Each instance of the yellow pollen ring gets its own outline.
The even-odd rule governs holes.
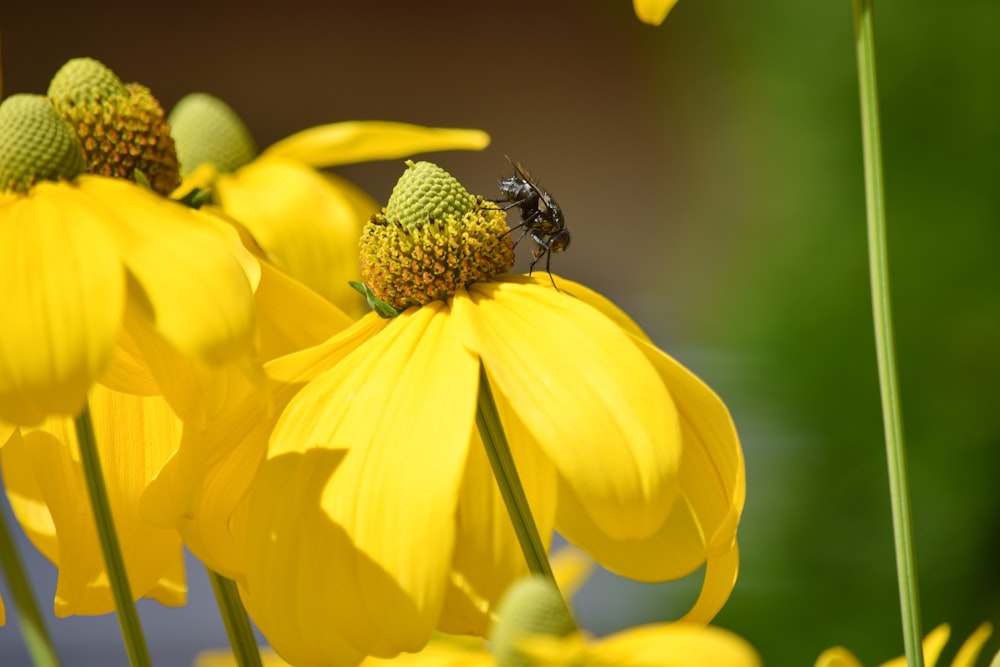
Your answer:
[[[509,271],[514,261],[513,247],[506,221],[506,215],[493,204],[477,196],[470,211],[461,217],[430,218],[425,222],[406,225],[398,221],[388,221],[383,214],[375,214],[364,227],[361,243],[361,270],[364,281],[378,298],[400,310],[451,297],[458,289],[475,282],[489,280],[498,274]]]

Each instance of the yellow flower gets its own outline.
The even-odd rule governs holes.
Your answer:
[[[558,292],[548,279],[505,274],[512,258],[502,211],[467,192],[438,167],[411,164],[413,192],[433,201],[400,207],[407,215],[418,210],[424,222],[376,216],[365,231],[362,255],[371,290],[384,302],[416,295],[424,299],[389,321],[371,313],[321,346],[269,362],[267,374],[288,384],[273,402],[283,411],[271,435],[266,459],[252,486],[241,538],[244,562],[234,564],[250,613],[273,646],[291,662],[349,664],[369,655],[388,657],[422,648],[433,631],[482,634],[501,592],[526,569],[474,423],[481,364],[485,368],[534,517],[546,545],[555,528],[610,570],[644,582],[682,578],[708,563],[701,596],[686,620],[707,623],[721,607],[734,585],[738,561],[735,535],[745,491],[742,453],[727,408],[707,386],[653,344],[625,314],[584,286],[560,279]],[[439,292],[446,285],[458,285],[450,295]]]
[[[652,25],[660,25],[665,19],[667,15],[672,8],[676,4],[677,0],[633,0],[634,10],[638,18],[645,23]]]
[[[983,646],[992,633],[992,626],[988,623],[983,623],[965,641],[951,663],[951,667],[974,667]],[[926,636],[923,642],[924,667],[935,667],[939,657],[950,636],[950,627],[946,624],[941,624]],[[842,647],[834,647],[823,652],[815,663],[815,667],[862,667],[861,662],[849,651]],[[880,667],[905,667],[907,659],[903,656],[884,663]]]
[[[275,265],[354,316],[362,315],[364,303],[347,283],[358,276],[357,242],[363,223],[378,210],[378,204],[356,186],[337,176],[321,173],[318,168],[368,161],[402,157],[420,152],[459,149],[481,150],[490,142],[487,134],[476,130],[430,128],[392,122],[358,121],[329,124],[301,131],[272,145],[259,155],[247,128],[230,108],[214,97],[199,93],[182,98],[169,116],[183,172],[189,176],[177,195],[182,195],[195,186],[211,189],[213,201],[247,228]]]
[[[0,194],[0,251],[5,268],[0,279],[0,290],[9,320],[0,339],[0,418],[22,426],[5,425],[0,441],[6,491],[18,521],[34,544],[60,569],[55,605],[57,614],[102,614],[114,609],[83,478],[72,420],[89,398],[109,499],[134,595],[183,605],[185,591],[180,537],[172,524],[153,526],[144,515],[171,511],[162,497],[144,501],[149,484],[169,485],[176,503],[196,496],[219,462],[211,457],[228,443],[208,443],[197,453],[197,466],[181,443],[181,417],[192,434],[201,432],[232,402],[261,394],[260,361],[316,343],[348,325],[351,318],[250,255],[231,222],[177,204],[133,183],[79,173],[86,166],[104,174],[113,165],[130,165],[130,171],[109,173],[119,179],[139,176],[169,188],[169,135],[164,140],[162,113],[143,89],[125,87],[109,69],[90,59],[76,59],[62,68],[50,85],[49,98],[15,95],[0,107],[0,182],[8,191]],[[140,136],[144,127],[160,133],[158,138]]]
[[[19,95],[6,99],[0,109],[0,185],[7,191],[0,193],[0,294],[6,324],[0,339],[0,420],[32,426],[50,415],[75,415],[82,409],[88,390],[109,368],[119,340],[128,336],[151,363],[172,357],[216,367],[249,359],[253,353],[255,325],[252,292],[242,261],[248,261],[234,231],[126,181],[84,175],[79,142],[45,97]],[[181,382],[163,388],[169,398],[194,410]],[[167,364],[160,367],[166,374],[173,372]]]

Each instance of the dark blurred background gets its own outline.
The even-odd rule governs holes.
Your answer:
[[[828,646],[844,644],[870,665],[902,653],[868,283],[858,99],[850,2],[682,0],[658,29],[638,23],[627,0],[506,0],[494,2],[284,2],[257,4],[179,1],[162,6],[128,2],[5,2],[1,10],[3,94],[45,91],[49,78],[69,57],[90,56],[152,89],[167,110],[188,91],[208,91],[228,101],[245,119],[262,147],[303,128],[337,120],[380,119],[487,130],[494,140],[485,152],[430,155],[474,192],[490,195],[510,156],[523,162],[560,201],[573,233],[573,247],[552,260],[557,272],[601,290],[636,318],[661,346],[703,377],[728,402],[741,433],[749,469],[740,581],[717,622],[751,640],[769,665],[808,665]],[[1000,620],[1000,275],[996,258],[1000,236],[997,157],[1000,139],[1000,5],[993,0],[923,4],[883,0],[876,13],[892,283],[924,625],[953,624],[953,649],[981,620]],[[699,579],[648,587],[601,574],[575,600],[583,624],[596,634],[681,615],[696,594]],[[140,605],[156,665],[186,665],[197,650],[226,643],[205,578],[191,561],[191,603],[184,610]],[[52,629],[68,665],[124,664],[116,620],[110,617],[53,621]],[[400,161],[337,168],[383,202],[403,169]],[[28,661],[12,617],[0,632],[0,665]],[[39,594],[48,606],[55,587],[52,567],[32,564]]]

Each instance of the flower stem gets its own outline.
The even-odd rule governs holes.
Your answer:
[[[224,622],[236,662],[239,667],[261,667],[262,663],[256,640],[248,616],[240,598],[236,584],[231,580],[210,569],[206,569],[208,574],[219,609]]]
[[[110,585],[115,603],[119,622],[130,664],[134,667],[149,667],[151,663],[129,583],[112,515],[103,474],[89,407],[87,404],[75,420],[75,425],[80,452],[81,462]]]
[[[923,663],[920,620],[903,434],[896,372],[888,277],[882,164],[874,46],[873,0],[853,0],[854,24],[857,52],[863,144],[870,271],[874,323],[892,511],[905,652],[908,667],[920,667]]]
[[[34,667],[55,667],[61,663],[38,606],[28,578],[3,512],[0,510],[0,561],[16,611],[22,635]]]
[[[480,363],[479,393],[476,422],[497,483],[530,571],[554,581],[545,546],[542,542],[532,515],[506,438],[484,366]]]

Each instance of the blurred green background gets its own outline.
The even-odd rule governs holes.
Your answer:
[[[101,59],[127,81],[142,81],[168,107],[196,89],[223,97],[243,116],[262,146],[310,125],[349,119],[383,119],[487,129],[494,141],[486,152],[432,155],[472,191],[490,195],[510,156],[525,163],[562,205],[573,233],[573,247],[552,260],[555,271],[601,290],[634,316],[659,344],[714,386],[731,407],[745,447],[749,477],[740,581],[717,622],[751,640],[769,665],[809,665],[828,646],[844,644],[871,666],[902,652],[868,283],[857,83],[850,2],[682,0],[658,29],[638,23],[627,0],[382,3],[287,1],[268,6],[182,1],[165,5],[110,2],[5,3],[0,9],[4,94],[41,91],[64,60],[85,55]],[[883,0],[876,10],[891,274],[925,632],[943,621],[953,624],[952,649],[982,620],[1000,622],[1000,192],[997,182],[1000,132],[1000,4],[990,0],[922,4]],[[595,633],[679,616],[697,593],[698,580],[646,587],[602,574],[576,600],[582,622]],[[144,605],[157,664],[185,664],[194,613],[213,614],[204,590],[193,590],[191,608],[165,611]],[[94,629],[74,640],[88,619],[54,621],[56,639],[82,663],[103,664]],[[403,167],[394,161],[338,169],[383,202]],[[0,657],[22,655],[11,627],[0,632]],[[105,617],[107,643],[121,656],[114,619]],[[41,596],[50,600],[54,575],[41,567]]]

